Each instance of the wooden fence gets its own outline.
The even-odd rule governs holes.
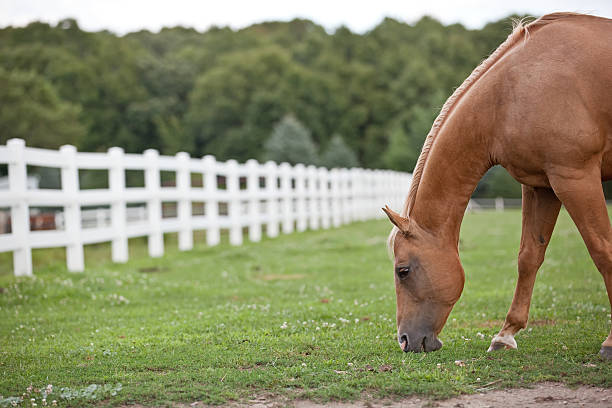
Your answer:
[[[164,156],[151,149],[141,154],[128,154],[116,146],[103,153],[84,153],[69,145],[62,146],[58,151],[27,147],[22,139],[10,139],[5,146],[0,145],[0,165],[8,168],[8,189],[0,190],[0,208],[10,213],[10,233],[0,234],[0,252],[13,251],[14,275],[32,275],[32,248],[66,247],[67,269],[81,272],[84,268],[84,245],[111,241],[113,262],[128,261],[128,238],[148,236],[148,252],[151,257],[158,257],[164,254],[163,233],[177,232],[179,250],[188,250],[193,248],[193,230],[205,230],[207,245],[219,244],[222,230],[229,230],[229,241],[233,246],[242,244],[244,230],[248,230],[248,240],[259,241],[264,233],[269,237],[308,229],[336,227],[349,222],[384,216],[380,208],[386,204],[399,209],[408,191],[411,175],[387,170],[349,169],[330,169],[270,162],[261,164],[254,160],[241,164],[233,160],[219,162],[212,156],[193,158],[183,151],[172,156]],[[28,169],[33,166],[59,169],[62,187],[56,189],[28,188]],[[30,226],[30,214],[33,208],[59,208],[62,212],[61,229],[38,231]],[[102,172],[105,188],[82,189],[79,183],[81,172],[93,170]],[[82,212],[104,207],[109,215],[109,221],[92,223],[83,218]],[[125,184],[128,171],[141,171],[144,175],[144,186],[132,187]],[[129,209],[139,205],[147,217],[130,220]],[[161,172],[173,175],[174,182],[161,183]],[[161,209],[166,207],[174,208],[167,217]]]

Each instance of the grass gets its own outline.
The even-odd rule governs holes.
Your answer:
[[[360,399],[365,392],[375,398],[421,394],[436,398],[494,388],[527,386],[535,382],[547,380],[612,387],[612,364],[600,361],[597,352],[609,329],[609,306],[602,278],[594,267],[577,232],[566,213],[562,213],[534,291],[529,328],[517,336],[519,350],[486,354],[486,348],[504,319],[512,297],[516,276],[516,256],[520,234],[520,212],[468,214],[462,230],[461,255],[466,274],[466,288],[440,337],[445,346],[438,352],[425,354],[403,354],[396,343],[394,318],[395,304],[391,264],[386,255],[385,240],[390,227],[386,221],[359,222],[339,229],[299,233],[240,247],[221,246],[182,252],[170,249],[162,259],[146,259],[142,241],[131,242],[135,258],[122,266],[108,262],[108,247],[88,248],[88,267],[82,275],[67,272],[57,250],[38,254],[36,277],[18,279],[4,273],[0,280],[0,396],[20,396],[31,385],[42,389],[51,383],[55,390],[47,399],[57,399],[59,405],[120,405],[134,403],[156,406],[197,401],[214,404],[265,394],[314,399],[318,401]]]

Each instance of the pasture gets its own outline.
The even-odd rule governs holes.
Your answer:
[[[535,285],[529,327],[516,336],[519,350],[486,354],[491,338],[499,329],[512,299],[516,277],[516,256],[520,235],[520,211],[468,213],[461,232],[461,257],[466,273],[465,289],[440,336],[445,345],[438,353],[404,354],[396,342],[394,283],[385,243],[390,224],[385,220],[354,223],[337,229],[302,232],[231,248],[226,242],[216,247],[197,246],[193,251],[179,252],[171,241],[164,258],[145,258],[146,246],[143,240],[130,240],[131,260],[122,266],[108,262],[110,249],[102,244],[85,248],[88,265],[84,273],[67,273],[62,250],[39,250],[34,252],[35,278],[13,278],[8,255],[0,253],[0,392],[4,404],[26,392],[26,407],[33,396],[41,407],[40,396],[31,386],[42,390],[50,383],[54,388],[47,401],[56,400],[59,406],[142,404],[146,406],[201,401],[212,405],[264,395],[276,395],[320,401],[391,397],[419,394],[434,398],[508,387],[525,387],[544,380],[612,387],[612,363],[605,363],[598,358],[599,346],[609,332],[609,306],[602,278],[596,270],[573,223],[563,210]]]

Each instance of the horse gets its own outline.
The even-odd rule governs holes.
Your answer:
[[[527,325],[530,304],[536,273],[541,265],[562,203],[577,226],[595,265],[603,277],[609,299],[612,305],[612,232],[601,182],[612,178],[612,20],[578,13],[556,13],[543,16],[528,24],[519,21],[505,41],[471,73],[446,101],[426,138],[414,171],[408,195],[401,213],[383,208],[393,225],[388,244],[393,259],[397,306],[397,341],[404,352],[434,351],[443,346],[438,336],[463,289],[465,278],[458,250],[460,227],[469,199],[479,181],[490,167],[501,164],[522,186],[522,233],[518,258],[518,278],[513,299],[502,328],[492,340],[488,351],[518,348],[514,336]],[[600,354],[605,359],[612,360],[612,332],[602,344]]]

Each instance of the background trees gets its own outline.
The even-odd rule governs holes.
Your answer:
[[[264,146],[265,160],[270,160],[278,162],[287,162],[293,165],[299,163],[307,165],[318,164],[317,151],[310,134],[310,131],[292,116],[286,116],[275,126],[271,136],[266,142]]]
[[[120,37],[105,31],[93,33],[81,30],[75,20],[66,19],[53,26],[38,21],[23,28],[8,27],[0,30],[0,141],[13,137],[24,137],[31,146],[55,147],[70,142],[82,150],[105,150],[115,144],[132,153],[152,147],[170,155],[182,149],[196,156],[213,153],[221,160],[274,159],[334,166],[361,166],[412,171],[428,130],[447,96],[461,83],[474,67],[503,41],[512,28],[509,18],[492,23],[479,30],[469,30],[458,24],[446,26],[427,16],[412,25],[388,18],[367,33],[357,34],[342,26],[331,33],[309,20],[261,23],[239,30],[214,27],[203,33],[184,27],[166,28],[155,34],[144,30]],[[496,170],[485,178],[477,193],[515,195],[520,191],[510,178]],[[280,157],[278,151],[291,136],[296,140],[290,143],[300,155]]]
[[[3,106],[10,105],[10,109],[0,109],[0,143],[5,144],[9,138],[26,138],[31,145],[50,148],[57,148],[62,144],[70,143],[74,144],[78,142],[85,133],[85,128],[79,121],[80,107],[65,101],[61,100],[55,88],[49,81],[33,72],[14,71],[8,72],[0,68],[0,100]]]

